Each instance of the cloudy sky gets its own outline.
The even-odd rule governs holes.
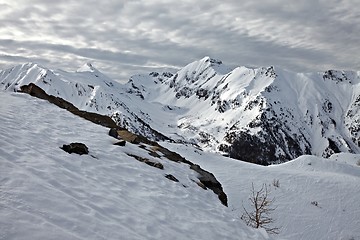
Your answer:
[[[132,74],[149,72],[154,70],[179,68],[195,60],[208,56],[218,59],[231,66],[266,66],[273,65],[294,71],[322,71],[328,69],[349,69],[360,70],[360,9],[358,0],[225,0],[221,1],[207,0],[131,0],[127,1],[117,0],[76,0],[71,1],[61,0],[52,1],[44,0],[0,0],[0,69],[30,61],[39,63],[49,68],[73,71],[88,61],[92,62],[99,70],[117,80],[126,81]]]

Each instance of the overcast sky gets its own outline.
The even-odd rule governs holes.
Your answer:
[[[29,61],[36,62],[53,69],[60,68],[69,71],[74,71],[88,61],[92,62],[98,69],[116,80],[125,81],[134,73],[146,73],[163,68],[168,70],[181,67],[195,60],[208,56],[218,59],[231,66],[268,66],[273,65],[294,71],[322,71],[328,69],[347,69],[360,70],[360,9],[358,0],[243,0],[202,0],[198,1],[188,0],[134,0],[130,1],[112,0],[76,0],[71,1],[61,0],[52,1],[44,0],[0,0],[0,69]]]

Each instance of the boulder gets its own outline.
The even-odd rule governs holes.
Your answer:
[[[122,141],[124,140],[120,141],[119,141],[113,144],[114,145],[121,146],[125,146],[126,145],[126,141]]]
[[[78,155],[88,154],[89,152],[88,148],[85,144],[81,143],[80,143],[74,142],[76,143],[71,143],[68,145],[64,144],[61,148],[62,149],[70,154],[73,153],[80,154]]]
[[[170,180],[175,182],[179,182],[179,180],[171,174],[169,174],[165,175],[166,178]]]

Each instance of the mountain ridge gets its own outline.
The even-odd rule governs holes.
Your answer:
[[[160,133],[173,141],[193,144],[204,150],[219,152],[234,158],[265,165],[273,163],[288,161],[304,154],[310,154],[327,157],[339,152],[360,153],[360,72],[331,70],[320,73],[295,73],[273,67],[250,68],[244,67],[228,68],[220,60],[204,57],[187,65],[175,73],[160,73],[140,74],[132,76],[126,84],[117,83],[104,75],[88,63],[74,73],[62,71],[52,71],[35,64],[25,64],[0,72],[0,80],[2,88],[15,92],[22,85],[32,82],[49,94],[61,97],[83,110],[96,112],[110,116],[121,126],[137,134],[147,136],[154,140],[163,140],[156,132]]]
[[[237,142],[244,142],[248,145],[230,146],[239,135],[233,131],[227,131],[228,135],[217,137],[217,139],[225,138],[225,144],[218,142],[218,149],[228,153],[231,157],[243,159],[246,152],[263,152],[263,156],[256,161],[266,163],[267,156],[276,156],[269,162],[275,162],[277,158],[276,152],[280,152],[280,158],[287,160],[292,159],[303,154],[313,154],[323,156],[329,156],[334,153],[341,151],[358,152],[359,148],[358,124],[359,120],[359,110],[357,106],[359,100],[354,100],[354,96],[359,96],[359,72],[351,71],[340,71],[330,70],[323,73],[294,73],[272,67],[252,69],[241,67],[236,68],[226,74],[220,75],[213,71],[210,58],[204,58],[197,63],[192,63],[186,66],[169,79],[167,83],[174,94],[172,100],[160,96],[154,101],[178,103],[177,99],[183,100],[184,106],[192,104],[196,106],[201,99],[205,101],[212,99],[203,108],[209,109],[210,115],[216,112],[221,113],[211,118],[227,116],[229,111],[245,120],[236,122],[234,117],[229,122],[228,128],[234,130],[243,128],[243,135]],[[200,127],[196,126],[197,117],[192,117],[188,114],[189,120],[178,125],[187,129],[192,128],[196,131],[202,132]],[[260,149],[256,148],[251,150],[251,145],[266,145],[265,139],[276,139],[275,143],[265,148]],[[263,136],[254,139],[254,135],[258,132],[260,126],[268,132]],[[273,124],[283,131],[283,136],[276,136],[278,129],[271,130],[268,123]],[[222,127],[221,131],[226,133],[226,128],[219,124],[211,128]],[[200,118],[199,125],[212,119]],[[199,71],[197,66],[203,66],[205,61],[209,63]],[[310,136],[312,131],[317,131],[321,131],[315,136]],[[287,149],[278,145],[295,145]],[[342,119],[342,116],[351,114],[351,118]],[[236,149],[245,149],[245,152],[236,153]],[[306,128],[301,131],[295,131],[294,128]],[[249,156],[246,160],[250,161],[255,156]],[[318,126],[314,126],[314,121],[319,122]],[[342,128],[334,125],[347,125]],[[298,134],[295,137],[291,136],[294,132]],[[317,143],[320,138],[322,146]],[[288,106],[282,106],[289,101]],[[319,152],[314,148],[320,148]],[[277,96],[282,94],[281,99]],[[249,112],[246,117],[245,111]],[[312,125],[310,128],[305,125]],[[209,84],[213,88],[208,88]],[[200,84],[199,79],[203,80]],[[337,119],[338,123],[333,119]]]

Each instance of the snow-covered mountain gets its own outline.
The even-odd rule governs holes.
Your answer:
[[[310,154],[327,157],[339,152],[360,153],[360,72],[330,70],[323,73],[295,73],[272,67],[254,69],[245,67],[230,69],[220,61],[205,57],[186,66],[175,73],[159,73],[153,72],[148,75],[135,75],[124,85],[111,80],[96,69],[90,64],[86,64],[73,74],[60,70],[52,71],[36,64],[25,64],[0,72],[1,89],[17,91],[23,86],[33,82],[48,94],[63,98],[82,110],[104,114],[110,116],[120,125],[135,133],[143,135],[155,140],[166,140],[193,144],[204,150],[216,151],[234,158],[262,164],[288,161],[304,154]]]
[[[360,240],[359,196],[360,154],[344,153],[330,154],[338,151],[359,153],[359,72],[328,71],[324,73],[298,74],[272,68],[251,69],[244,67],[229,69],[217,60],[205,58],[188,65],[176,73],[154,73],[133,76],[125,85],[112,81],[88,63],[73,73],[49,69],[33,63],[20,65],[0,72],[0,239],[239,239],[331,239]],[[269,235],[262,229],[255,230],[247,227],[240,218],[244,208],[251,207],[248,200],[252,183],[257,188],[266,183],[275,199],[274,226],[281,228],[278,236]],[[87,144],[89,155],[68,154],[60,148],[71,141]],[[205,185],[208,181],[207,176],[216,178],[227,197],[227,208],[217,191]],[[295,159],[278,165],[260,166],[211,153],[219,152],[248,161],[260,163],[278,162]],[[120,128],[111,128],[115,122],[103,124],[103,115],[111,116],[119,125],[145,137],[136,136]],[[59,108],[43,100],[19,93],[18,91],[42,98],[63,108]],[[110,137],[113,130],[126,142]],[[89,112],[97,113],[88,119],[81,114]],[[316,156],[295,156],[310,152]],[[74,115],[82,116],[90,122]]]
[[[200,151],[192,145],[164,142],[159,143],[213,173],[221,183],[229,199],[229,207],[224,206],[213,192],[199,187],[198,174],[186,164],[169,161],[162,154],[146,144],[133,144],[129,142],[124,146],[114,145],[118,140],[109,136],[107,128],[91,123],[47,102],[24,94],[0,91],[0,239],[122,239],[126,240],[165,239],[252,239],[257,240],[286,239],[293,240],[310,239],[325,240],[329,239],[360,240],[360,209],[359,200],[360,157],[356,154],[336,154],[328,159],[310,156],[303,156],[287,163],[265,167],[231,159],[220,155]],[[251,183],[257,188],[265,183],[271,190],[271,197],[275,197],[274,226],[281,228],[279,235],[269,235],[262,229],[256,230],[245,226],[240,217],[244,207],[248,208]],[[61,145],[80,141],[88,146],[89,155],[69,154],[60,149]],[[136,157],[150,160],[162,164],[162,169],[137,161]]]
[[[224,152],[231,157],[264,164],[290,160],[304,154],[311,154],[328,157],[334,153],[343,152],[360,153],[360,72],[342,71],[329,70],[324,73],[294,73],[272,67],[255,69],[240,67],[231,70],[223,66],[222,62],[207,57],[189,64],[172,76],[153,73],[148,76],[133,76],[128,85],[132,92],[136,90],[139,97],[151,102],[166,103],[170,111],[176,112],[178,133],[201,147]]]
[[[163,155],[155,157],[149,154],[150,146],[128,143],[124,146],[113,145],[118,141],[109,136],[107,128],[91,123],[49,103],[23,94],[0,91],[0,239],[49,239],[58,240],[101,239],[105,240],[118,239],[131,240],[164,239],[271,239],[265,231],[251,229],[242,222],[235,219],[230,209],[221,204],[213,192],[202,189],[199,185],[199,175],[185,164],[167,160]],[[59,148],[64,144],[75,142],[85,143],[90,153],[86,155],[69,154]],[[142,163],[135,158],[156,162],[161,168]]]

